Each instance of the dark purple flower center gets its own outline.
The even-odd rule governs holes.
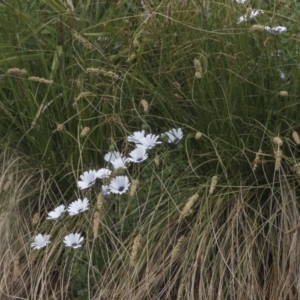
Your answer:
[[[118,191],[121,192],[126,188],[124,186],[120,186],[122,187],[119,187]]]
[[[141,157],[136,160],[137,161],[139,162],[143,160],[143,158]]]
[[[73,247],[75,247],[79,244],[75,243],[72,243],[71,246]]]

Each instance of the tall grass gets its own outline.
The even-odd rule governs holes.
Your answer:
[[[240,4],[230,1],[93,1],[44,1],[1,3],[0,64],[0,139],[2,172],[0,177],[1,231],[0,289],[1,299],[196,299],[299,299],[298,239],[299,209],[299,136],[299,111],[298,58],[299,54],[298,3],[294,1],[256,1]],[[78,191],[76,184],[79,174],[91,168],[100,168],[105,164],[103,157],[108,150],[119,150],[126,154],[132,149],[126,140],[128,134],[141,129],[157,134],[176,127],[183,127],[184,139],[177,147],[164,143],[150,152],[148,160],[139,167],[133,166],[124,171],[136,185],[136,191],[107,200],[99,194],[99,186],[86,192]],[[77,217],[68,217],[59,223],[45,220],[48,212],[59,204],[66,204],[78,197],[87,197],[91,200],[90,211]],[[81,249],[70,251],[63,246],[62,239],[67,233],[81,231],[86,241]],[[38,251],[30,249],[31,239],[39,232],[51,234],[51,244]],[[236,20],[250,8],[265,10],[255,20],[238,24]],[[266,26],[284,25],[290,30],[273,36],[262,29]]]

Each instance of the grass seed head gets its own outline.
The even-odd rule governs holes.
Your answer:
[[[283,142],[281,138],[279,137],[274,137],[272,141],[274,142],[272,143],[274,143],[279,146],[279,147],[283,145]]]
[[[22,76],[27,75],[27,71],[24,69],[15,68],[11,68],[7,70],[7,74],[11,75]]]
[[[275,164],[275,171],[278,171],[280,169],[281,165],[282,155],[282,151],[280,150],[276,150],[275,152],[274,150]]]
[[[200,132],[196,132],[195,137],[195,139],[200,139],[202,137],[202,133]]]
[[[246,11],[246,20],[249,21],[250,21],[252,12],[252,8],[250,7],[248,7]]]
[[[32,219],[32,226],[34,227],[38,224],[40,220],[40,215],[38,211],[37,213],[35,213]]]
[[[130,194],[129,192],[130,197],[133,197],[135,194],[138,186],[139,180],[137,179],[133,179],[131,183]]]
[[[171,261],[174,261],[179,258],[179,257],[181,253],[182,247],[185,240],[186,239],[185,236],[181,236],[178,240],[175,246],[172,251],[171,256]]]
[[[148,100],[142,99],[140,103],[143,108],[144,112],[146,112],[146,114],[149,110],[149,105],[147,101]]]
[[[101,211],[103,204],[103,197],[102,193],[99,193],[97,196],[97,208],[100,212]]]
[[[256,24],[254,25],[252,25],[251,28],[252,31],[261,31],[261,32],[265,31],[265,30],[264,26]]]
[[[192,208],[195,202],[199,197],[200,196],[196,193],[197,194],[192,195],[187,201],[183,209],[180,213],[179,220],[178,218],[178,223],[182,221],[182,219],[186,218],[187,217],[193,213],[193,209]]]
[[[279,96],[283,97],[287,97],[288,96],[288,92],[286,91],[280,91],[279,94]]]
[[[95,211],[94,215],[93,224],[93,233],[94,239],[96,239],[98,235],[99,228],[100,222],[100,215],[98,211]]]
[[[84,137],[85,136],[90,132],[90,128],[88,127],[84,127],[81,132],[80,135],[80,137]]]
[[[37,82],[46,84],[51,85],[53,84],[53,80],[49,80],[44,78],[31,76],[32,77],[28,77],[28,80]]]
[[[57,124],[57,126],[56,130],[59,131],[63,131],[65,128],[63,124]]]
[[[216,187],[218,178],[217,176],[213,176],[211,182],[209,193],[209,194],[213,194],[214,191]]]
[[[133,242],[133,245],[131,250],[130,261],[130,265],[135,266],[136,264],[136,259],[138,251],[139,245],[140,247],[141,234],[138,234],[135,238]]]
[[[292,136],[296,144],[299,145],[300,143],[300,139],[298,134],[295,130],[292,134]]]
[[[193,61],[195,69],[195,76],[197,79],[202,77],[202,69],[201,65],[200,60],[199,60],[195,58]]]

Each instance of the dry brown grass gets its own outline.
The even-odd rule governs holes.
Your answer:
[[[36,212],[40,210],[44,195],[44,185],[43,172],[31,168],[25,159],[21,158],[11,150],[6,149],[1,155],[0,159],[1,163],[0,188],[0,234],[1,238],[0,257],[0,299],[64,299],[68,299],[66,291],[68,284],[65,280],[63,266],[59,266],[61,252],[57,251],[57,247],[49,248],[45,251],[41,252],[32,250],[30,246],[31,239],[35,234],[39,233],[40,218],[36,218]],[[6,186],[7,181],[11,181],[9,187]],[[31,223],[35,218],[35,224]]]
[[[190,300],[207,299],[299,299],[300,277],[300,265],[299,230],[294,230],[292,234],[287,233],[291,228],[295,228],[299,223],[299,183],[294,177],[292,181],[282,170],[276,181],[268,186],[241,186],[236,191],[229,193],[229,187],[214,197],[203,193],[193,214],[179,225],[175,216],[171,216],[167,226],[163,227],[154,226],[144,229],[148,234],[143,236],[140,241],[140,247],[136,254],[134,268],[130,268],[128,259],[111,267],[103,277],[102,288],[94,299],[129,299],[133,300],[144,299],[186,299]],[[117,275],[112,278],[111,274]],[[105,292],[105,296],[100,296]]]

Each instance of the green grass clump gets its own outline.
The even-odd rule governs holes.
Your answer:
[[[0,2],[0,12],[3,17],[0,26],[0,166],[0,212],[1,251],[0,276],[1,298],[52,299],[299,299],[298,251],[299,196],[299,77],[298,58],[299,54],[298,3],[294,1],[247,1],[244,5],[231,1],[85,1],[44,0],[8,4]],[[100,186],[84,191],[77,190],[76,181],[85,170],[102,168],[105,164],[103,156],[109,151],[117,150],[127,155],[133,149],[126,139],[131,132],[143,129],[148,133],[160,134],[172,128],[182,128],[185,136],[176,147],[165,142],[150,151],[148,160],[138,166],[133,164],[121,173],[131,177],[131,190],[124,195],[105,198],[100,195]],[[46,219],[47,213],[55,207],[83,197],[90,198],[90,210],[75,217],[68,216],[56,223]],[[82,249],[71,250],[64,247],[62,240],[69,232],[81,232],[85,238]],[[37,251],[30,249],[32,238],[40,232],[51,234],[51,243],[44,249]],[[251,13],[250,8],[265,10],[253,20],[236,24],[239,17]],[[288,31],[275,35],[265,32],[264,26],[286,26]]]

